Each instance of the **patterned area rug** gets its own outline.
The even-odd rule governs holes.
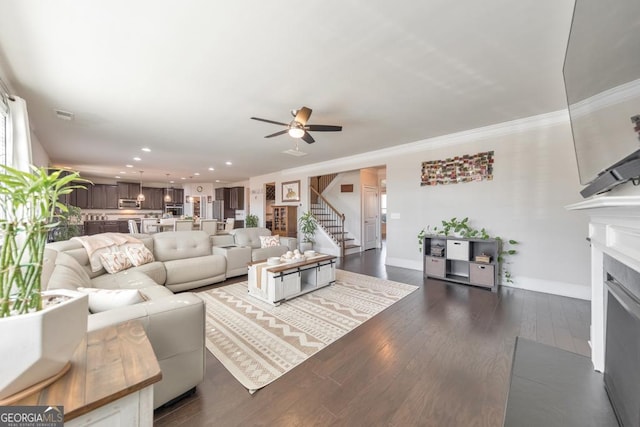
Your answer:
[[[206,346],[234,376],[251,393],[269,384],[314,354],[418,288],[414,286],[344,271],[337,270],[335,284],[298,297],[275,307],[248,295],[246,281],[198,293],[206,303]]]

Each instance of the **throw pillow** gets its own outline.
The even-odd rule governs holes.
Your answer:
[[[152,253],[146,246],[142,245],[136,245],[134,246],[128,246],[124,248],[124,250],[128,258],[134,266],[139,266],[148,263],[154,262],[154,257]]]
[[[271,236],[260,236],[261,246],[261,248],[271,247],[280,245],[280,236],[278,235],[275,235]]]
[[[115,251],[113,252],[105,252],[100,254],[100,259],[103,266],[108,273],[113,274],[126,269],[132,267],[132,263],[124,252]]]
[[[90,313],[96,313],[139,303],[145,300],[137,289],[104,289],[79,287],[77,290],[88,295],[88,302]]]

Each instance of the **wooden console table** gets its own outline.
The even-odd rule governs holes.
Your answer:
[[[329,285],[335,282],[336,256],[319,254],[303,261],[270,265],[264,261],[260,261],[249,264],[248,281],[248,294],[267,302],[277,305],[284,301]]]
[[[47,405],[51,406],[64,405],[64,426],[116,425],[127,426],[153,426],[153,384],[161,380],[162,374],[151,345],[141,324],[135,320],[89,332],[74,353],[69,371],[55,382],[38,392],[13,403],[13,405]]]

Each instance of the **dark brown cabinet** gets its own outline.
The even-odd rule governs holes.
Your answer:
[[[88,207],[94,209],[118,209],[118,199],[117,186],[104,184],[96,184],[90,187],[90,194],[89,196],[90,202]]]
[[[105,186],[99,184],[95,184],[91,189],[91,209],[106,209],[106,191]]]
[[[176,188],[168,188],[163,190],[163,200],[165,195],[169,194],[170,201],[163,203],[171,205],[183,205],[185,201],[184,200],[184,190]]]
[[[229,191],[229,208],[237,210],[244,210],[244,187],[232,187]]]
[[[164,192],[162,188],[143,187],[142,189],[145,199],[142,203],[141,209],[159,210],[163,209],[163,203]]]
[[[91,185],[88,185],[88,187],[83,189],[79,188],[72,191],[68,196],[68,205],[77,207],[82,209],[86,209],[91,207],[91,200],[90,196],[91,192]]]
[[[140,184],[136,183],[118,182],[117,185],[118,198],[123,199],[135,199],[140,192]]]
[[[87,235],[91,235],[103,233],[108,232],[113,232],[128,233],[128,225],[127,221],[108,220],[104,221],[84,221],[84,233]]]

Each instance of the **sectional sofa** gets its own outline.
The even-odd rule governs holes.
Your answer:
[[[232,230],[228,235],[214,235],[210,237],[213,245],[213,253],[221,255],[225,257],[227,261],[226,277],[232,277],[247,274],[247,264],[254,261],[265,260],[270,257],[278,257],[289,251],[294,251],[297,247],[297,239],[293,238],[277,236],[272,236],[270,229],[259,227],[252,228],[240,228]]]
[[[91,310],[93,298],[101,311],[89,314],[88,329],[93,330],[136,318],[141,321],[154,350],[163,374],[162,380],[154,385],[154,409],[188,392],[204,379],[205,367],[205,308],[203,300],[191,292],[173,293],[219,282],[225,280],[226,260],[222,255],[213,254],[208,233],[201,231],[161,232],[153,235],[134,235],[153,255],[154,261],[110,274],[103,268],[93,271],[89,254],[80,242],[72,240],[47,244],[43,274],[43,289],[65,288],[89,293],[89,304]],[[105,302],[104,297],[114,300]]]

